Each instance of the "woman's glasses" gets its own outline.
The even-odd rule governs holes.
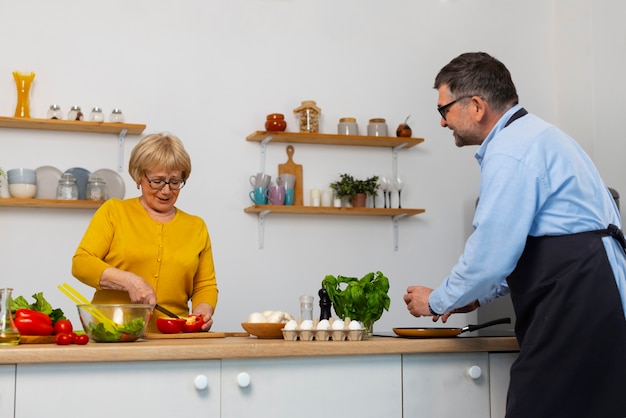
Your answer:
[[[170,179],[170,181],[166,181],[165,179],[159,178],[151,179],[144,175],[148,182],[149,186],[152,190],[159,190],[164,189],[165,185],[169,185],[170,189],[174,191],[179,190],[183,188],[185,184],[185,180],[181,179]]]

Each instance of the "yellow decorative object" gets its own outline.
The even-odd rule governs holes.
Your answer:
[[[29,96],[32,83],[35,76],[35,72],[27,73],[23,73],[14,71],[13,74],[15,80],[17,91],[17,103],[14,117],[30,118],[30,111]]]

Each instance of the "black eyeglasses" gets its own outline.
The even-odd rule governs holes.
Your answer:
[[[170,179],[170,182],[160,178],[152,179],[148,178],[144,173],[144,175],[148,182],[149,186],[152,190],[159,190],[164,189],[165,185],[169,185],[171,191],[175,191],[179,190],[183,188],[185,184],[185,180],[181,179]]]
[[[465,95],[467,96],[462,96],[452,101],[447,104],[437,107],[437,110],[440,114],[443,119],[446,120],[446,116],[449,110],[454,104],[463,99],[470,98],[474,96],[475,95]]]

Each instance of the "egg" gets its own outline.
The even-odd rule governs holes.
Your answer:
[[[309,330],[313,329],[313,321],[311,320],[305,320],[301,322],[300,327],[301,330]]]
[[[327,330],[330,328],[330,324],[328,320],[326,319],[322,319],[317,325],[317,330]]]
[[[262,323],[266,322],[266,318],[263,314],[258,312],[254,312],[248,316],[248,321],[246,322],[253,323]]]
[[[289,320],[285,325],[283,329],[286,330],[290,331],[298,329],[297,328],[297,321],[293,320]]]
[[[359,330],[363,329],[363,328],[362,324],[358,321],[351,321],[348,326],[349,329],[352,330]]]
[[[333,321],[332,325],[332,329],[335,330],[340,330],[344,329],[345,323],[344,325],[344,321],[340,319],[337,319]]]

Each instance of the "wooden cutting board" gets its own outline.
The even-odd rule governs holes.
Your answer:
[[[294,191],[294,206],[303,206],[303,172],[302,165],[296,164],[293,160],[293,156],[295,149],[291,144],[286,147],[286,152],[288,157],[287,162],[283,164],[279,164],[278,169],[278,174],[291,174],[295,176]]]
[[[52,336],[21,336],[20,339],[20,344],[53,344],[54,342],[54,335],[50,335]]]
[[[196,332],[194,333],[181,333],[173,334],[151,333],[146,333],[143,338],[150,339],[187,339],[210,338],[240,337],[246,337],[250,335],[245,332]]]

